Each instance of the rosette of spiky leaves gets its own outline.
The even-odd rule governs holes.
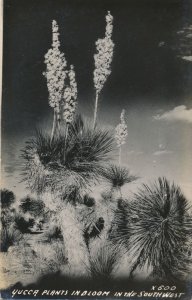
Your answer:
[[[180,189],[180,188],[173,183],[171,184],[164,178],[159,178],[157,182],[152,186],[144,185],[137,195],[135,194],[134,199],[128,205],[121,208],[115,221],[117,227],[120,226],[122,231],[118,230],[118,237],[113,238],[115,242],[123,243],[132,256],[137,258],[132,267],[130,276],[132,276],[137,267],[142,267],[145,265],[153,268],[153,275],[159,278],[179,278],[187,269],[187,259],[183,252],[183,248],[187,242],[192,230],[192,223],[188,217],[188,210],[187,201]]]
[[[130,174],[130,171],[125,167],[123,167],[116,165],[111,164],[111,165],[106,166],[106,168],[103,168],[101,175],[113,188],[120,188],[127,183],[129,183],[139,178],[135,176]]]
[[[91,180],[96,179],[100,173],[102,168],[101,163],[109,158],[110,153],[113,149],[113,138],[110,132],[97,129],[91,129],[90,125],[86,126],[81,118],[79,117],[69,127],[67,139],[61,135],[51,139],[50,135],[44,133],[40,131],[36,131],[36,136],[27,143],[22,155],[25,160],[24,169],[24,179],[27,183],[29,188],[33,191],[39,193],[49,190],[61,193],[70,187],[82,188],[91,184]]]
[[[27,141],[24,149],[22,149],[22,157],[24,160],[22,176],[22,180],[26,182],[28,188],[32,191],[30,192],[35,192],[39,194],[45,191],[48,185],[51,184],[51,171],[49,167],[49,163],[57,161],[59,149],[61,145],[61,141],[60,141],[56,138],[52,139],[49,135],[39,130],[36,129],[35,136]]]
[[[80,188],[86,185],[90,174],[83,173],[82,170],[78,173],[73,171],[68,164],[68,168],[62,164],[63,153],[64,143],[63,144],[64,137],[60,136],[52,140],[50,136],[45,134],[41,132],[38,132],[36,138],[32,139],[28,144],[24,150],[22,155],[25,160],[23,176],[23,180],[27,182],[27,187],[33,192],[40,194],[49,191],[54,192],[59,194],[63,194],[67,190],[73,186]]]
[[[117,265],[119,256],[120,248],[119,246],[108,245],[104,245],[99,248],[99,249],[96,255],[90,257],[90,261],[89,272],[90,272],[93,279],[96,279],[101,281],[106,280],[110,280],[112,277],[112,273],[116,265]]]
[[[73,171],[81,172],[82,169],[86,172],[91,172],[92,169],[94,173],[98,168],[97,176],[99,171],[101,171],[101,164],[99,163],[106,162],[110,157],[110,155],[113,150],[114,142],[113,136],[109,131],[101,129],[92,129],[90,124],[83,124],[81,119],[77,118],[77,120],[74,125],[70,127],[68,136],[67,140],[66,155],[66,165],[72,166]]]

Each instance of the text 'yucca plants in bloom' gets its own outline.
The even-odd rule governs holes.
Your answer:
[[[111,72],[110,66],[111,66],[112,59],[113,55],[114,44],[111,37],[112,37],[113,25],[113,16],[112,16],[109,11],[106,17],[106,26],[105,37],[102,39],[98,39],[96,42],[96,48],[97,52],[94,56],[95,63],[94,78],[94,86],[96,90],[96,96],[94,112],[94,127],[96,124],[97,118],[98,104],[98,100],[99,94],[101,91],[107,79]]]
[[[119,147],[119,164],[121,161],[121,149],[122,145],[126,143],[126,138],[128,134],[127,125],[125,119],[125,110],[123,109],[120,116],[120,122],[117,126],[115,130],[115,140],[116,138],[117,147]]]

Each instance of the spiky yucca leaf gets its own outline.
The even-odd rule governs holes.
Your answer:
[[[110,165],[103,169],[101,175],[102,173],[103,178],[115,188],[122,187],[124,184],[129,183],[137,179],[138,177],[135,176],[130,174],[130,172],[127,168],[115,165]]]
[[[66,187],[72,186],[80,188],[84,187],[90,184],[91,180],[96,180],[102,169],[101,163],[109,158],[109,155],[113,149],[113,137],[109,132],[98,129],[91,129],[91,126],[86,126],[80,116],[78,117],[74,123],[70,124],[68,132],[67,139],[65,139],[65,134],[51,139],[51,136],[40,131],[36,131],[36,136],[32,139],[28,141],[22,155],[25,161],[24,167],[23,178],[27,183],[31,191],[41,193],[47,190],[55,191],[62,193]]]
[[[124,244],[133,257],[137,257],[136,261],[132,267],[131,276],[137,267],[142,267],[146,264],[147,267],[152,266],[153,268],[154,275],[160,277],[173,277],[181,276],[187,269],[187,261],[186,257],[183,253],[183,248],[187,242],[189,236],[192,231],[192,222],[189,220],[188,215],[187,201],[181,191],[179,187],[174,184],[170,184],[165,178],[159,178],[157,182],[152,186],[144,185],[137,195],[136,193],[132,202],[130,202],[128,206],[121,208],[115,221],[117,226],[122,230],[118,230],[118,234],[114,240],[116,242],[118,241]]]

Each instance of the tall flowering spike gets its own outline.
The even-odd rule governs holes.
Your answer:
[[[61,100],[63,96],[63,92],[66,75],[66,69],[67,63],[63,53],[62,54],[59,48],[60,48],[59,34],[58,29],[58,25],[57,23],[54,19],[52,22],[52,48],[50,48],[45,56],[46,71],[43,73],[47,80],[47,84],[49,95],[49,105],[53,108],[54,108],[57,113],[59,113],[59,108]]]
[[[126,138],[128,134],[127,125],[126,126],[125,115],[125,110],[123,109],[120,116],[120,122],[117,126],[115,130],[116,134],[115,132],[115,137],[117,144],[118,147],[120,147],[124,144],[126,143]]]
[[[114,44],[112,40],[113,22],[113,16],[112,16],[109,11],[106,17],[106,24],[105,37],[102,39],[98,39],[96,42],[96,48],[97,52],[94,56],[95,65],[94,76],[94,86],[96,90],[96,99],[95,103],[94,120],[94,124],[95,126],[97,116],[98,104],[98,96],[102,89],[107,79],[111,72],[110,66],[112,61],[113,55]]]
[[[74,118],[76,108],[77,104],[77,86],[76,82],[75,73],[73,65],[71,65],[68,74],[69,81],[69,85],[65,88],[63,97],[64,101],[63,108],[63,118],[66,122],[68,124],[72,122]]]
[[[111,72],[110,67],[112,61],[114,44],[111,38],[113,29],[113,18],[109,11],[106,17],[106,25],[105,38],[96,40],[96,44],[97,54],[94,55],[95,64],[94,77],[94,84],[95,88],[98,93],[102,90],[103,86]]]
[[[122,145],[126,143],[126,138],[128,134],[128,132],[125,117],[125,110],[123,109],[120,116],[120,122],[115,129],[115,137],[117,145],[117,146],[119,149],[119,164],[121,164],[121,151]]]

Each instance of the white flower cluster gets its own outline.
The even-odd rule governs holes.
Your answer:
[[[66,87],[64,91],[64,98],[63,113],[63,117],[66,122],[67,123],[71,123],[73,120],[77,104],[77,86],[75,77],[75,73],[73,65],[70,66],[70,71],[68,72],[69,82],[69,86]]]
[[[122,147],[120,146],[126,143],[126,138],[128,134],[127,126],[125,120],[125,110],[123,109],[120,116],[120,124],[118,124],[115,130],[116,131],[115,136],[115,137],[117,144],[118,147]]]
[[[63,53],[61,53],[60,48],[59,35],[57,22],[54,19],[52,22],[52,48],[48,50],[47,54],[45,56],[46,72],[43,73],[47,80],[47,84],[49,95],[49,105],[54,108],[57,113],[59,113],[59,109],[61,98],[62,100],[63,94],[64,84],[66,76],[66,69],[67,63]]]
[[[97,92],[98,93],[101,91],[107,78],[110,74],[111,73],[110,66],[112,61],[114,44],[111,38],[113,29],[113,16],[112,16],[109,11],[106,17],[106,25],[105,38],[96,40],[96,48],[98,53],[94,55],[95,64],[94,77],[94,85]]]

